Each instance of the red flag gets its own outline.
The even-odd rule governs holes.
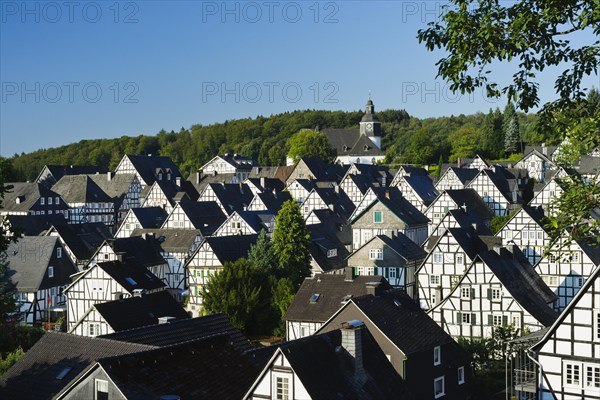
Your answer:
[[[47,301],[48,306],[49,308],[52,304],[51,296],[49,295],[48,294]]]

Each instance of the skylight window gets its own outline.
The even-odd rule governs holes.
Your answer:
[[[56,379],[58,380],[62,380],[72,369],[72,367],[66,367],[61,370],[61,372],[57,375]]]
[[[137,285],[137,283],[134,279],[130,277],[126,277],[125,279],[129,284],[133,285]]]
[[[314,293],[310,298],[310,303],[315,303],[319,300],[320,294],[316,293]]]

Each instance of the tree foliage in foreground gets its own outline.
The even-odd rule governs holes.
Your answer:
[[[318,132],[313,130],[304,129],[291,137],[288,142],[289,148],[288,157],[292,159],[294,163],[297,163],[301,158],[308,157],[318,158],[328,163],[334,162],[337,155],[336,149],[331,148],[328,137],[322,132]]]

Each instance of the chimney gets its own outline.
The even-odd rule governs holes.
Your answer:
[[[353,268],[348,266],[344,268],[345,272],[345,281],[348,282],[352,282],[354,279]]]
[[[146,290],[139,288],[141,289],[134,289],[133,292],[133,297],[142,297],[144,295],[144,291]]]
[[[380,292],[380,289],[379,289],[381,282],[368,282],[366,283],[367,295],[377,296]]]
[[[244,193],[243,187],[243,183],[241,181],[239,184],[239,189],[241,194],[243,195]]]
[[[385,193],[385,198],[388,199],[390,198],[390,194],[389,190],[386,190]]]
[[[461,207],[464,212],[467,213],[467,207],[466,203],[463,203],[463,205]]]
[[[124,254],[126,253],[120,252],[118,253],[116,253],[116,255],[117,261],[122,262],[124,261]]]
[[[336,194],[339,194],[340,190],[339,184],[338,183],[334,183],[333,186],[334,186],[334,190]]]
[[[457,168],[460,168],[461,166],[461,159],[459,158],[457,158]]]
[[[359,320],[353,320],[342,323],[342,326],[340,330],[341,334],[341,345],[351,358],[355,377],[355,382],[359,388],[364,384],[367,378],[363,365],[362,342],[362,332],[364,328],[364,323]]]
[[[108,173],[107,171],[107,181],[110,181],[108,182],[112,181],[112,175],[113,173],[109,171]]]
[[[545,143],[542,143],[542,154],[546,156],[548,155],[548,150]]]
[[[177,176],[175,179],[175,182],[178,187],[181,187],[181,177]]]
[[[266,178],[265,177],[261,177],[260,180],[260,185],[263,191],[265,190],[266,180]]]

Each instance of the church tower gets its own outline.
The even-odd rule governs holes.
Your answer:
[[[369,99],[366,105],[366,109],[364,114],[360,123],[360,134],[366,136],[376,145],[378,149],[381,149],[381,123],[375,118],[374,113],[374,105],[369,95]]]

